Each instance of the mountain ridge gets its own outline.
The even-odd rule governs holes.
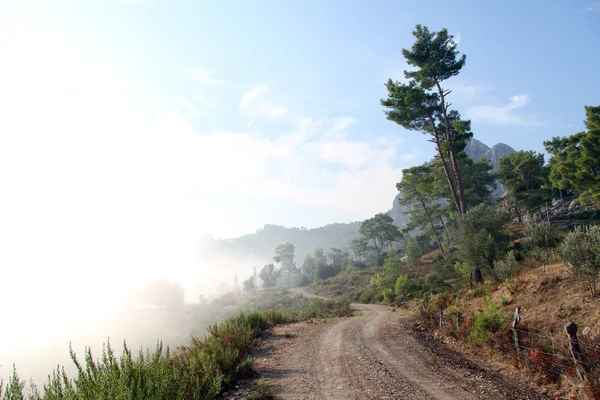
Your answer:
[[[243,235],[237,238],[216,240],[211,238],[205,238],[205,244],[214,250],[225,251],[238,257],[250,257],[267,262],[271,262],[276,246],[283,243],[293,243],[296,249],[296,262],[300,264],[308,254],[312,254],[316,247],[321,247],[326,250],[330,248],[349,249],[350,241],[355,238],[359,237],[359,231],[362,220],[348,223],[332,223],[316,228],[309,229],[294,227],[290,228],[273,224],[266,224],[255,233]],[[486,158],[492,165],[493,171],[497,171],[499,158],[516,151],[511,147],[501,142],[491,147],[489,147],[476,139],[471,139],[465,148],[465,152],[473,159]],[[398,193],[394,198],[392,208],[386,212],[393,218],[395,223],[401,228],[408,223],[409,215],[405,213],[411,209],[411,205],[402,205],[397,202],[402,193]],[[499,197],[505,190],[500,185],[493,193],[493,197]]]

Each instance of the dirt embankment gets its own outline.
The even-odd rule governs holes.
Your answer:
[[[254,367],[274,390],[278,398],[289,399],[484,399],[542,399],[546,397],[521,383],[512,381],[469,360],[416,329],[413,316],[404,311],[392,312],[390,308],[376,305],[358,305],[353,305],[357,313],[355,317],[324,322],[306,322],[276,327],[256,350]]]

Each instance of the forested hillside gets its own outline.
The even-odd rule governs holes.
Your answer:
[[[296,259],[303,260],[318,247],[327,250],[333,248],[345,250],[350,250],[352,240],[360,236],[359,231],[362,221],[348,223],[333,223],[322,227],[310,229],[293,227],[292,228],[269,224],[265,225],[255,233],[242,236],[238,238],[217,240],[205,237],[203,245],[218,252],[226,252],[239,257],[250,257],[268,260],[272,258],[274,248],[281,243],[294,243]],[[485,159],[491,163],[493,172],[497,170],[500,158],[516,151],[509,146],[500,143],[490,147],[473,138],[468,143],[464,152],[473,160]],[[410,218],[408,213],[413,204],[403,205],[398,201],[403,197],[400,191],[391,202],[392,206],[387,213],[393,218],[394,222],[399,229],[405,228]],[[494,189],[493,197],[497,197],[503,194],[505,190],[500,186]]]
[[[296,248],[296,258],[301,260],[311,253],[318,247],[327,248],[349,249],[350,241],[359,236],[359,231],[362,221],[349,223],[336,223],[313,229],[297,228],[289,228],[281,226],[268,224],[255,233],[232,239],[214,240],[206,237],[204,245],[218,252],[225,252],[242,257],[252,256],[266,260],[271,260],[277,245],[284,243],[293,243]]]

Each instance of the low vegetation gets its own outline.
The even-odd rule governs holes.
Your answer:
[[[204,337],[193,338],[189,344],[172,351],[159,341],[153,350],[141,350],[136,354],[124,344],[123,352],[117,357],[109,341],[104,346],[100,358],[95,358],[88,347],[82,360],[70,349],[71,358],[78,371],[75,377],[69,377],[61,367],[54,370],[40,391],[33,383],[28,384],[19,377],[16,368],[7,383],[0,382],[0,399],[6,400],[27,399],[33,400],[84,399],[96,398],[105,399],[213,399],[232,386],[237,379],[248,376],[252,373],[250,350],[256,338],[265,330],[277,324],[314,318],[327,318],[351,315],[348,301],[312,299],[289,297],[285,291],[279,290],[267,294],[263,300],[254,299],[254,304],[272,305],[285,304],[281,311],[271,308],[260,311],[245,312],[209,326]],[[257,383],[254,398],[267,399],[272,395],[265,386]],[[279,303],[272,303],[277,298]]]

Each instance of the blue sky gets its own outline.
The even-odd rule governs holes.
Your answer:
[[[462,73],[444,85],[454,90],[449,101],[467,118],[472,118],[475,137],[490,146],[501,141],[517,149],[543,150],[542,140],[583,130],[583,105],[600,103],[598,79],[600,23],[600,2],[592,1],[427,2],[423,1],[175,1],[153,0],[27,1],[4,0],[0,5],[0,178],[3,189],[0,207],[1,264],[11,266],[10,278],[19,281],[35,273],[39,278],[30,291],[42,291],[48,280],[68,276],[75,281],[96,268],[105,268],[105,282],[112,272],[134,279],[142,268],[150,276],[189,279],[189,271],[198,266],[197,241],[204,233],[227,238],[254,231],[266,223],[314,228],[328,223],[360,220],[391,208],[402,169],[431,159],[434,150],[422,134],[406,131],[386,120],[378,100],[385,95],[384,82],[389,78],[401,79],[406,66],[400,49],[412,46],[412,30],[417,22],[436,30],[447,27],[455,36],[468,61]]]

